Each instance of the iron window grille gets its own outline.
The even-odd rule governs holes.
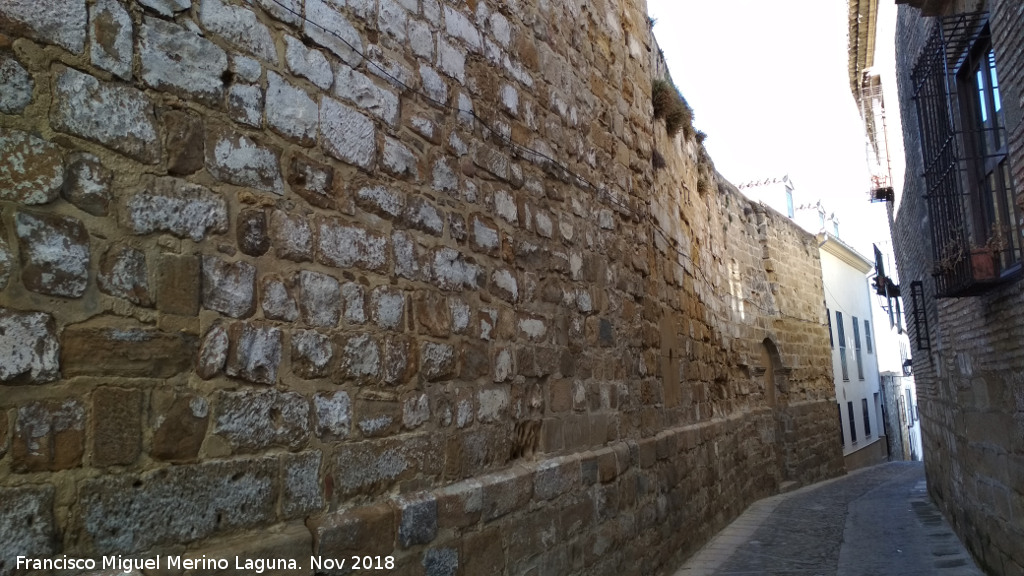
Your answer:
[[[836,313],[837,335],[839,346],[841,369],[842,377],[842,381],[849,381],[849,373],[847,361],[845,330],[842,313],[838,311]]]
[[[844,446],[846,445],[845,438],[845,432],[843,427],[842,416],[842,406],[837,404],[838,413],[838,417],[841,445]]]
[[[1013,201],[1005,124],[996,63],[986,11],[953,15],[941,19],[926,44],[911,74],[918,117],[931,231],[937,297],[955,297],[979,294],[1016,275],[1021,269],[1021,251],[1020,216]]]
[[[858,319],[855,315],[852,318],[852,322],[854,334],[855,354],[857,368],[858,380],[865,380],[864,374],[863,363],[861,348],[861,343]]]
[[[918,350],[930,350],[930,340],[923,284],[921,281],[913,281],[911,284],[912,315],[915,340]]]
[[[864,320],[864,330],[867,352],[869,354],[873,354],[873,346],[871,330],[870,324],[869,320]]]
[[[849,421],[849,428],[851,439],[852,444],[857,445],[857,436],[855,422],[855,414],[852,400],[847,402]]]

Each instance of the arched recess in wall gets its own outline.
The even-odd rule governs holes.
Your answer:
[[[780,394],[786,394],[786,379],[789,371],[782,365],[781,356],[775,343],[769,338],[765,338],[762,342],[760,363],[764,370],[763,384],[764,388],[764,397],[767,405],[773,408],[778,406]]]
[[[772,417],[775,427],[775,443],[780,480],[784,482],[792,479],[794,459],[792,442],[794,442],[792,424],[787,408],[788,402],[788,383],[789,369],[783,365],[781,355],[776,344],[770,338],[766,338],[762,341],[761,352],[761,364],[764,368],[763,382],[765,403],[772,409]]]

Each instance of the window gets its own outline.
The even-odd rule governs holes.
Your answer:
[[[914,415],[912,411],[912,400],[911,391],[908,389],[904,389],[905,398],[905,402],[906,418],[908,428],[912,427],[914,419]]]
[[[1007,132],[999,82],[998,57],[992,47],[987,13],[980,12],[943,18],[928,41],[911,74],[920,130],[929,217],[932,238],[937,297],[967,296],[980,293],[1012,277],[1021,269],[1022,239],[1007,153]]]
[[[880,429],[878,433],[880,436],[886,434],[887,424],[887,419],[882,409],[879,393],[875,392],[873,395],[873,403],[875,416],[875,421]]]
[[[849,381],[849,375],[846,354],[846,345],[845,334],[842,313],[838,311],[836,313],[837,337],[839,344],[840,358],[842,378],[843,381]]]
[[[852,317],[852,323],[854,335],[855,351],[858,379],[860,380],[864,380],[863,360],[862,359],[860,334],[858,321],[858,317]]]
[[[922,281],[913,281],[911,284],[911,297],[913,309],[910,317],[913,321],[914,333],[914,339],[917,345],[917,350],[930,350],[930,333],[928,327],[925,297]]]
[[[833,221],[833,230],[834,234],[838,239],[839,235],[839,225],[838,221],[834,220]]]
[[[843,426],[842,417],[842,412],[841,405],[837,404],[838,414],[838,419],[840,435],[841,445],[845,446],[845,434]]]
[[[848,401],[849,428],[851,436],[851,441],[853,444],[857,444],[857,439],[855,421],[855,416],[853,403],[852,401]]]
[[[788,217],[793,218],[795,214],[794,207],[793,190],[787,187],[786,191],[787,213]]]
[[[867,350],[867,354],[873,354],[873,347],[871,331],[870,324],[868,320],[864,320],[864,331]]]
[[[869,410],[868,400],[864,397],[862,400],[862,408],[864,423],[864,428],[865,438],[870,437],[871,433]]]

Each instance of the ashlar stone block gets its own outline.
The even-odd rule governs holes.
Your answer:
[[[345,64],[341,64],[336,68],[334,90],[335,95],[356,105],[359,109],[379,118],[392,126],[396,126],[400,118],[400,103],[397,93],[378,85],[369,77],[351,68]]]
[[[293,191],[314,206],[334,210],[337,205],[334,183],[334,171],[332,167],[315,161],[301,154],[297,154],[292,157],[289,168],[288,181]]]
[[[81,297],[88,285],[90,254],[90,238],[84,225],[79,219],[48,214],[35,214],[19,210],[15,215],[16,233],[18,237],[22,266],[22,281],[29,290],[43,294],[73,298]]]
[[[283,136],[305,145],[311,145],[316,141],[319,121],[319,108],[315,100],[309,96],[307,92],[293,85],[274,72],[268,71],[267,76],[266,111],[267,121],[270,127]]]
[[[87,13],[85,0],[6,0],[0,7],[0,22],[4,23],[5,31],[15,37],[22,36],[62,47],[76,54],[83,53],[86,36]]]
[[[168,174],[180,176],[192,174],[203,168],[205,155],[205,132],[203,120],[197,115],[177,110],[172,110],[163,114],[162,118],[166,135],[166,145],[168,156]]]
[[[372,167],[376,154],[376,129],[371,119],[357,110],[328,97],[322,97],[320,108],[320,127],[324,146],[328,154],[340,160],[367,170]]]
[[[333,84],[333,72],[329,62],[321,51],[308,47],[301,41],[291,36],[285,36],[285,59],[289,69],[295,74],[305,78],[321,89],[326,90]]]
[[[329,337],[311,330],[296,330],[291,337],[291,361],[293,373],[304,379],[315,379],[327,376],[330,363],[333,357],[333,347]]]
[[[314,244],[314,230],[308,216],[300,214],[294,214],[281,210],[274,210],[271,214],[269,229],[269,235],[277,257],[298,262],[312,260]]]
[[[202,287],[203,305],[208,309],[217,311],[234,318],[245,318],[254,312],[256,267],[246,261],[229,262],[214,256],[202,256]]]
[[[228,60],[225,51],[209,40],[186,28],[157,18],[145,17],[139,35],[139,47],[141,70],[141,77],[146,84],[155,89],[168,91],[186,98],[193,98],[216,108],[224,94],[224,83],[221,77],[228,68]]]
[[[240,378],[253,383],[272,385],[276,383],[282,354],[282,334],[280,328],[263,326],[245,322],[240,322],[231,326],[229,331],[230,343],[225,372],[230,376]]]
[[[145,253],[138,249],[127,245],[119,244],[108,249],[101,258],[97,283],[100,291],[113,296],[125,299],[135,304],[143,306],[150,306],[152,302],[149,291],[148,274]]]
[[[208,401],[203,397],[187,394],[174,396],[166,408],[162,409],[154,406],[151,412],[158,415],[158,423],[154,428],[150,454],[156,459],[174,462],[189,462],[197,457],[208,428],[210,412]],[[156,400],[154,394],[154,405]]]
[[[0,94],[0,113],[9,114],[20,114],[31,103],[35,84],[32,78],[19,61],[10,54],[5,52],[0,52],[0,84],[6,88]]]
[[[154,378],[168,378],[190,370],[194,364],[199,341],[195,335],[180,331],[172,332],[125,319],[115,318],[101,318],[93,322],[68,326],[62,332],[61,356],[62,370],[66,377],[80,376]]]
[[[265,97],[262,89],[259,85],[236,83],[231,86],[228,92],[227,105],[229,116],[235,121],[245,125],[257,128],[262,128]]]
[[[198,243],[211,233],[220,234],[228,231],[227,203],[221,196],[200,185],[193,184],[177,178],[163,177],[155,180],[140,191],[127,197],[122,215],[128,227],[136,234],[149,234],[155,232],[167,232],[180,238],[190,238]]]
[[[308,401],[300,393],[269,390],[247,390],[235,392],[220,392],[216,398],[213,434],[223,436],[237,452],[253,452],[276,446],[296,449],[305,444],[310,432],[310,413]]]
[[[135,462],[141,452],[142,432],[142,390],[110,387],[102,387],[93,392],[91,418],[92,463],[97,466],[129,465]]]
[[[0,129],[0,200],[8,200],[27,205],[36,205],[50,203],[58,197],[65,178],[64,161],[64,152],[61,147],[22,131],[16,130]]]
[[[12,445],[12,469],[16,472],[37,472],[62,470],[80,466],[84,450],[86,410],[81,401],[72,398],[59,401],[40,401],[25,403],[18,408],[15,426],[15,434]]]
[[[90,57],[93,64],[123,79],[130,79],[132,74],[133,44],[133,26],[130,16],[121,4],[114,0],[99,0],[89,8]]]
[[[50,382],[59,378],[59,359],[60,345],[57,336],[55,323],[51,315],[40,312],[24,312],[0,307],[0,383],[11,384],[30,384]]]
[[[236,237],[239,250],[244,254],[251,256],[261,256],[269,250],[271,243],[268,233],[268,225],[265,211],[256,209],[245,209],[239,215],[236,227]]]
[[[336,219],[324,217],[317,220],[319,233],[317,259],[321,264],[341,268],[355,267],[375,271],[384,271],[387,263],[387,238],[360,227],[349,226]]]
[[[15,565],[17,556],[46,557],[58,551],[58,539],[54,514],[54,502],[55,488],[47,483],[42,485],[8,488],[0,488],[0,541],[4,542],[5,553],[0,559],[0,574],[11,574],[15,573]]]
[[[313,271],[303,270],[298,274],[299,294],[299,305],[303,322],[309,326],[328,327],[333,327],[337,325],[341,316],[341,284],[335,277]]]
[[[79,491],[79,503],[82,511],[81,528],[92,541],[94,549],[101,554],[129,554],[148,550],[158,545],[181,544],[208,537],[216,533],[243,528],[253,528],[275,520],[275,510],[280,490],[278,457],[254,459],[240,459],[171,467],[137,476],[129,475],[108,476],[82,481]]]
[[[209,379],[221,372],[225,367],[230,344],[230,338],[227,326],[221,322],[217,322],[209,329],[203,339],[199,351],[196,373],[200,378]]]
[[[381,286],[374,289],[371,293],[371,318],[376,325],[384,329],[401,331],[404,327],[406,296],[402,290],[386,286]]]
[[[220,0],[201,0],[198,12],[200,23],[209,31],[226,39],[254,57],[273,63],[277,63],[277,51],[269,29],[257,19],[255,13],[245,8],[226,4]]]
[[[359,33],[342,13],[337,10],[332,3],[325,0],[306,0],[303,32],[314,42],[327,49],[351,66],[358,66],[362,61],[360,54],[365,53],[363,40]]]
[[[303,518],[324,507],[323,492],[320,481],[320,469],[323,455],[318,451],[284,455],[281,462],[282,474],[282,502],[281,506],[282,516],[287,519]]]
[[[261,305],[265,318],[269,320],[278,320],[288,322],[295,322],[299,316],[299,311],[291,284],[278,276],[266,276],[261,281]]]
[[[75,153],[68,158],[65,180],[61,190],[62,197],[80,209],[95,216],[108,216],[110,202],[112,198],[111,186],[113,179],[113,175],[111,171],[103,166],[99,159],[91,154],[85,153]]]
[[[344,390],[332,393],[317,393],[313,400],[314,410],[316,417],[316,435],[324,440],[343,439],[349,437],[352,421],[352,404],[349,396]]]
[[[50,109],[50,123],[56,130],[85,138],[102,144],[142,162],[153,164],[161,160],[162,150],[159,131],[153,112],[152,104],[143,92],[125,85],[102,82],[91,76],[70,68],[58,69],[55,75],[53,103]],[[117,110],[118,114],[111,115],[110,110]]]
[[[275,149],[263,146],[244,135],[224,129],[208,129],[206,147],[206,167],[215,178],[227,183],[274,193],[280,195],[285,191],[280,169],[280,153]]]

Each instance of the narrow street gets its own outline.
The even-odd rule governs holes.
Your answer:
[[[678,571],[675,576],[770,574],[794,574],[852,576],[917,575],[965,576],[983,574],[928,497],[921,462],[896,462],[861,470],[839,478],[759,501],[725,529]]]

